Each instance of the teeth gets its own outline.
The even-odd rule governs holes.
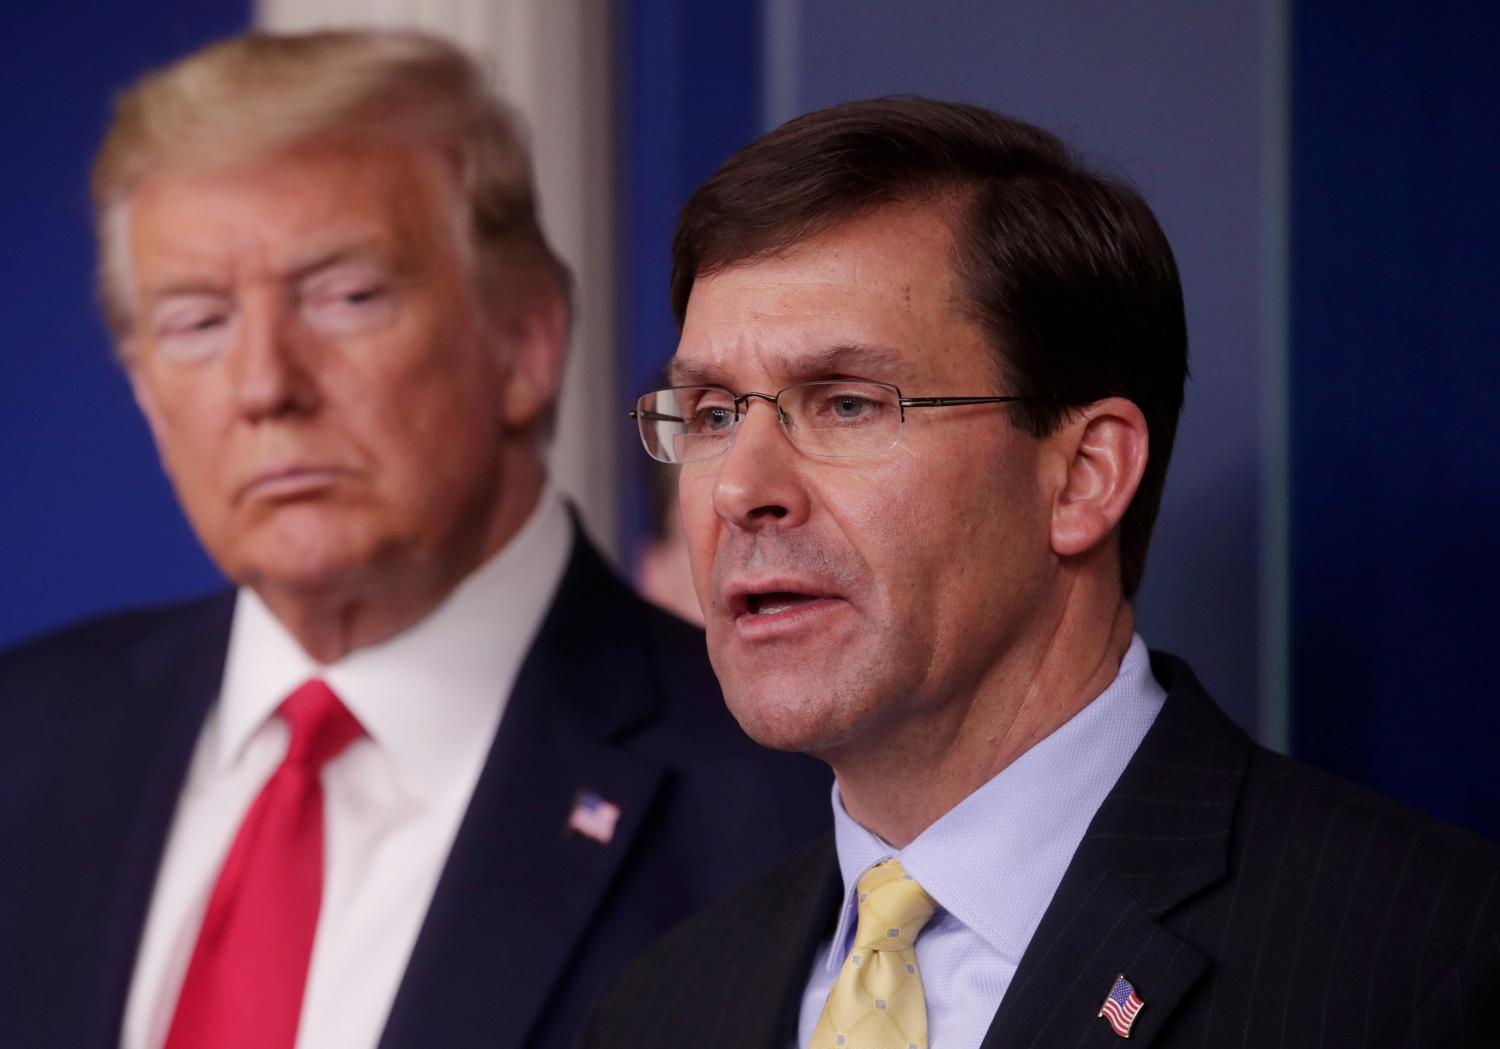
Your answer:
[[[806,603],[811,599],[808,595],[783,592],[769,592],[749,596],[746,603],[748,612],[753,615],[774,615],[794,608]]]

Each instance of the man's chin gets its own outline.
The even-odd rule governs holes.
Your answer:
[[[790,676],[771,675],[757,680],[750,689],[726,685],[724,690],[728,708],[746,734],[758,744],[775,750],[818,755],[837,748],[851,733],[847,711],[838,698],[837,690],[808,689],[809,679],[797,679]]]
[[[378,575],[375,552],[371,544],[358,535],[340,534],[303,535],[290,539],[259,543],[244,551],[234,571],[229,573],[235,581],[261,591],[273,591],[285,594],[315,595],[367,589]]]

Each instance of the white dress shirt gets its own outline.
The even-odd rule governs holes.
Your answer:
[[[163,855],[127,999],[122,1049],[159,1049],[164,1043],[210,893],[242,818],[286,752],[289,731],[274,711],[297,686],[314,676],[324,679],[364,727],[366,734],[325,766],[325,884],[298,1032],[298,1049],[372,1049],[377,1044],[444,863],[493,740],[517,674],[561,579],[571,548],[571,523],[558,495],[549,486],[525,525],[505,548],[473,572],[427,618],[386,642],[356,651],[326,667],[312,660],[251,590],[238,593],[220,696],[200,735]]]
[[[837,975],[852,946],[857,912],[855,885],[868,868],[894,856],[939,906],[914,943],[928,1011],[929,1049],[978,1049],[1020,961],[1091,820],[1160,711],[1166,694],[1151,674],[1146,645],[1135,635],[1114,681],[1099,697],[927,828],[904,849],[897,850],[853,820],[844,809],[836,783],[833,792],[836,849],[845,890],[845,904],[832,939],[820,947],[803,995],[799,1020],[799,1044],[806,1047]]]

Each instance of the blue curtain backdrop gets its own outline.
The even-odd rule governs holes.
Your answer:
[[[0,317],[4,318],[5,342],[0,357],[0,467],[5,481],[0,513],[0,646],[93,610],[174,597],[212,587],[219,581],[180,517],[119,371],[92,300],[93,253],[87,190],[87,168],[107,121],[113,91],[143,71],[213,38],[244,29],[251,19],[248,0],[138,0],[127,4],[10,4],[0,18],[6,60],[0,66],[0,139],[9,145],[0,187],[6,201],[5,235],[0,240]]]
[[[706,4],[683,0],[628,0],[617,7],[616,40],[620,96],[625,102],[619,107],[620,245],[619,283],[626,401],[660,384],[662,366],[675,348],[678,333],[669,305],[670,243],[678,212],[690,194],[728,155],[760,134],[761,36],[760,4]],[[621,458],[621,518],[626,557],[653,528],[652,487],[661,482],[660,469],[642,453],[633,422],[619,430],[626,452]]]
[[[1403,2],[1292,5],[1291,450],[1293,749],[1303,757],[1500,838],[1500,730],[1487,659],[1495,630],[1493,544],[1500,507],[1500,462],[1492,419],[1500,329],[1494,304],[1500,236],[1494,185],[1500,139],[1492,104],[1500,94],[1500,69],[1489,52],[1500,28],[1500,8],[1476,2],[1425,5]],[[112,91],[145,68],[250,23],[247,0],[145,0],[129,5],[12,5],[0,18],[8,59],[0,70],[0,133],[13,147],[4,177],[9,205],[0,251],[0,304],[8,339],[0,361],[0,462],[6,487],[0,505],[0,645],[95,609],[192,593],[218,582],[176,510],[90,302],[92,257],[85,178]],[[678,206],[723,157],[760,131],[764,65],[760,4],[710,5],[677,0],[628,0],[616,7],[621,79],[622,348],[631,390],[649,388],[676,338],[666,301],[667,243]],[[645,528],[644,457],[626,456],[627,527],[635,537]],[[840,63],[839,49],[825,40],[808,61]]]
[[[1500,65],[1494,57],[1500,10],[1492,3],[1382,3],[1302,3],[1294,17],[1291,346],[1293,747],[1297,755],[1500,839],[1500,719],[1494,672],[1500,507],[1500,450],[1494,401],[1500,390],[1500,210],[1495,199],[1500,162]]]

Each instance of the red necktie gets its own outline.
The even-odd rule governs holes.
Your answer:
[[[290,725],[290,740],[285,758],[262,789],[243,820],[212,892],[164,1049],[293,1049],[322,893],[323,873],[323,794],[319,777],[323,766],[363,732],[360,725],[323,681],[314,679],[298,688],[280,707],[279,713]]]

